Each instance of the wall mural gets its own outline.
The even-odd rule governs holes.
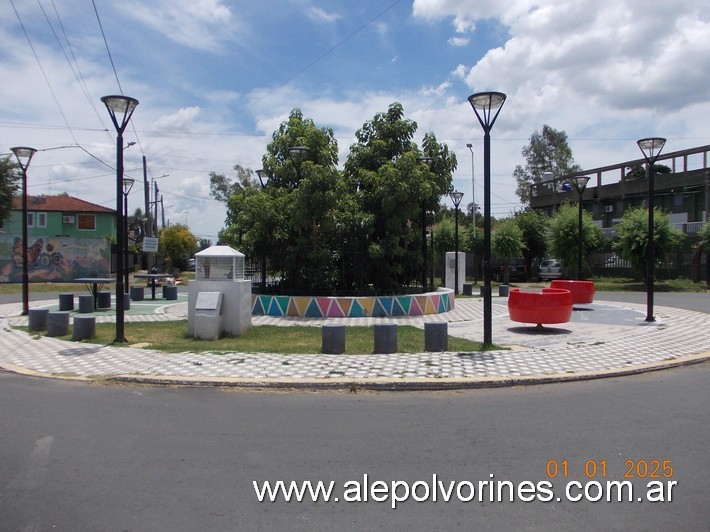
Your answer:
[[[106,276],[110,275],[110,249],[108,240],[103,238],[41,237],[29,237],[26,253],[28,266],[29,282],[65,282],[81,277]],[[11,235],[0,235],[0,283],[22,283],[22,238]]]

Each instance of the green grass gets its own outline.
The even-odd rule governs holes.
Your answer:
[[[187,321],[125,323],[124,330],[128,343],[116,345],[128,346],[139,344],[148,348],[168,352],[226,352],[294,354],[308,354],[319,353],[321,349],[321,328],[304,326],[285,327],[271,326],[256,326],[240,337],[227,337],[216,340],[197,340],[187,335]],[[346,328],[346,354],[371,354],[374,348],[374,327],[361,327],[354,326]],[[411,326],[398,326],[398,352],[407,353],[424,352],[424,331]],[[96,337],[86,341],[107,345],[112,343],[115,338],[115,323],[105,323],[96,325]],[[449,350],[457,352],[475,352],[483,350],[481,343],[449,336]],[[71,334],[61,339],[71,341]]]

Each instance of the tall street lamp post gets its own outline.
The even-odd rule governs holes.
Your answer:
[[[260,169],[256,171],[263,191],[266,187],[270,176],[268,172],[264,169]],[[261,265],[261,283],[262,291],[265,292],[266,286],[266,258],[265,254],[262,254]]]
[[[117,148],[116,208],[117,248],[116,295],[116,332],[115,343],[122,343],[126,341],[124,331],[125,296],[123,258],[118,255],[123,255],[124,234],[123,219],[123,206],[122,202],[123,190],[123,134],[138,103],[137,99],[121,95],[109,95],[101,98],[107,109],[117,132],[116,144]]]
[[[570,180],[578,194],[578,254],[576,278],[578,280],[582,279],[582,266],[583,236],[583,218],[582,197],[590,178],[589,176],[577,176]]]
[[[490,266],[491,256],[491,188],[490,179],[491,175],[490,164],[490,132],[506,99],[506,94],[499,92],[481,92],[470,95],[468,99],[484,131],[484,265],[484,285],[483,289],[484,303],[484,329],[483,342],[486,347],[492,344],[492,291],[491,286],[492,274]]]
[[[476,251],[476,242],[477,238],[476,231],[476,214],[477,206],[475,202],[475,186],[474,153],[472,143],[467,143],[466,146],[470,151],[471,155],[472,188],[472,219],[473,241],[473,256],[474,284],[477,284],[477,274]]]
[[[646,138],[638,140],[637,143],[642,152],[647,163],[648,185],[648,231],[647,254],[647,314],[645,320],[647,322],[654,322],[655,320],[653,313],[655,263],[654,250],[654,191],[655,163],[659,156],[666,142],[665,138],[655,137],[657,138]]]
[[[458,227],[459,223],[458,219],[459,207],[464,194],[458,191],[453,191],[450,195],[455,207],[455,282],[454,293],[457,294],[459,293],[459,259],[458,236]]]
[[[124,235],[123,258],[125,262],[124,275],[125,290],[129,291],[129,278],[128,257],[128,195],[134,184],[135,180],[131,178],[123,178],[123,202],[124,218]]]
[[[27,169],[33,156],[37,150],[29,147],[13,147],[11,150],[17,158],[22,174],[22,288],[23,308],[22,315],[27,315],[29,310],[29,285],[27,255],[28,233],[27,220]]]
[[[427,284],[427,259],[426,230],[427,211],[426,210],[426,201],[422,199],[421,208],[421,227],[422,249],[423,266],[422,273],[422,289],[426,292]],[[418,162],[426,164],[429,170],[430,170],[434,161],[431,157],[426,156],[418,158]]]

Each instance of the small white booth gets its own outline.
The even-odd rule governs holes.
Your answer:
[[[217,339],[221,334],[239,336],[251,327],[251,281],[244,278],[245,263],[245,255],[228,246],[213,246],[195,254],[196,264],[196,279],[188,282],[188,335],[203,339]]]

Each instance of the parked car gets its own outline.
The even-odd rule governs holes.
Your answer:
[[[538,275],[537,274],[538,280],[542,280],[561,279],[563,275],[561,262],[557,259],[545,259],[540,263]]]
[[[196,259],[194,258],[190,258],[189,260],[188,258],[187,271],[192,271],[193,273],[196,269]]]
[[[508,265],[509,276],[508,280],[511,281],[523,282],[527,281],[527,269],[524,258],[516,258],[511,260]],[[499,281],[503,281],[504,277],[504,267],[501,263],[499,267],[498,278]]]

